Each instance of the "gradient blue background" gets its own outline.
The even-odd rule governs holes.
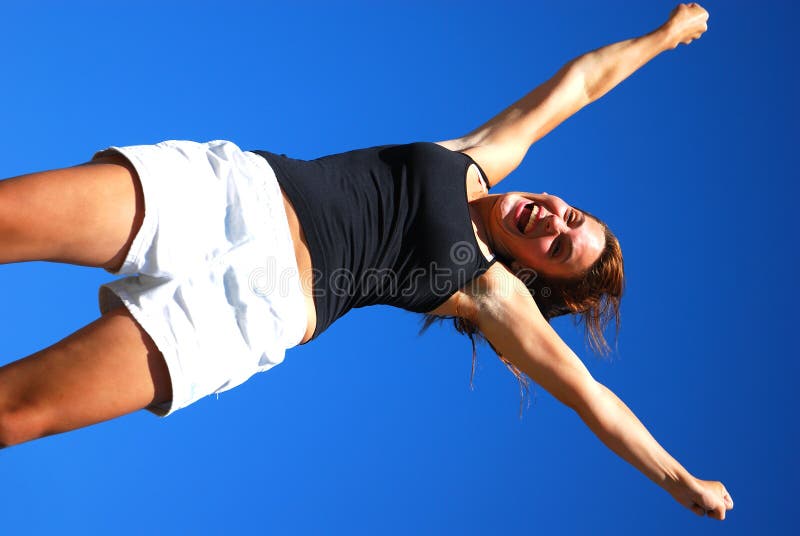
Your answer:
[[[737,505],[724,523],[697,517],[604,447],[577,417],[539,387],[521,420],[517,382],[487,347],[480,349],[475,391],[469,390],[470,344],[444,325],[418,338],[419,316],[385,308],[354,311],[312,344],[289,352],[284,364],[217,398],[208,398],[162,421],[145,412],[0,452],[2,531],[7,534],[209,534],[224,531],[246,534],[795,534],[797,325],[797,57],[795,3],[708,1],[709,31],[701,40],[662,55],[534,146],[525,162],[498,190],[550,191],[605,218],[622,240],[628,279],[618,351],[605,361],[590,354],[569,319],[555,325],[596,376],[625,400],[660,442],[697,477],[725,482]],[[108,145],[153,143],[166,139],[231,139],[244,148],[263,148],[303,158],[384,143],[446,139],[463,135],[549,77],[566,61],[590,49],[649,31],[664,22],[674,2],[406,2],[402,7],[375,7],[366,2],[332,7],[307,2],[288,8],[241,2],[145,2],[48,3],[3,8],[0,37],[4,78],[1,85],[2,177],[76,164]],[[2,360],[6,363],[49,345],[97,318],[96,288],[112,276],[99,270],[45,262],[0,267]]]

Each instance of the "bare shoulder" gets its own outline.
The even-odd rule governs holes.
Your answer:
[[[503,315],[502,311],[510,309],[512,302],[519,300],[535,306],[528,290],[520,279],[515,276],[501,263],[494,263],[486,272],[472,281],[449,298],[434,310],[427,313],[438,316],[457,316],[478,324],[480,320],[488,315],[498,317]]]
[[[470,136],[458,138],[436,142],[434,143],[440,146],[451,151],[463,153],[469,156],[483,168],[485,163],[487,165],[486,148],[481,147],[477,140]]]
[[[453,151],[461,152],[469,148],[469,146],[464,138],[456,138],[454,139],[434,142],[435,144],[447,149]]]
[[[536,307],[528,289],[522,281],[511,272],[502,263],[494,263],[484,274],[477,278],[465,289],[465,293],[468,297],[475,323],[479,324],[488,317],[496,319],[507,315],[509,311],[517,310],[521,308]]]
[[[486,178],[491,188],[495,186],[513,171],[521,162],[528,150],[528,145],[508,142],[498,143],[490,139],[480,139],[474,135],[435,143],[447,149],[467,154],[481,167],[486,174]]]

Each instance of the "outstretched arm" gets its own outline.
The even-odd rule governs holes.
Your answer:
[[[671,494],[678,502],[698,514],[724,520],[726,510],[733,508],[732,500],[721,482],[699,480],[694,477],[658,443],[626,405],[610,390],[595,380],[580,360],[558,336],[540,313],[524,284],[499,264],[495,264],[472,289],[476,311],[473,319],[490,342],[506,358],[560,401],[575,411],[600,440],[613,451]]]
[[[675,48],[679,43],[687,44],[701,35],[706,29],[707,12],[697,4],[681,4],[673,10],[667,22],[648,34],[609,45],[583,55],[567,63],[551,78],[480,127],[461,138],[440,142],[446,148],[467,153],[482,166],[491,185],[496,185],[521,163],[530,146],[585,106],[601,97],[662,51]]]

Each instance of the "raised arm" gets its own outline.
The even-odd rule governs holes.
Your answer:
[[[661,52],[674,48],[680,43],[687,44],[701,35],[706,29],[707,12],[697,4],[681,4],[673,10],[667,22],[655,30],[645,35],[611,44],[578,57],[564,65],[554,76],[484,124],[463,137],[438,143],[451,150],[465,152],[478,162],[485,171],[492,186],[497,184],[521,163],[530,146],[585,106],[601,97]]]
[[[663,449],[626,405],[610,390],[595,380],[580,360],[559,337],[539,312],[524,284],[501,265],[495,264],[472,290],[474,314],[472,319],[495,348],[507,359],[561,402],[574,410],[601,441],[613,451],[671,494],[679,503],[700,515],[706,515],[718,519],[724,519],[726,510],[733,507],[732,500],[722,498],[728,494],[721,482],[698,480]]]

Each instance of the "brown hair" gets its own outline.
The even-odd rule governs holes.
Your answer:
[[[620,303],[624,288],[624,263],[619,241],[604,222],[586,211],[581,211],[601,224],[605,238],[605,246],[599,257],[579,279],[559,279],[546,277],[529,270],[516,274],[526,285],[543,317],[549,322],[553,318],[568,314],[575,315],[575,323],[584,325],[585,338],[590,348],[599,355],[607,354],[610,349],[604,335],[605,328],[613,318],[615,326],[615,341],[619,332],[620,322]],[[473,384],[477,356],[476,349],[476,339],[485,340],[519,381],[521,397],[520,416],[522,412],[522,404],[529,390],[528,378],[484,338],[475,324],[461,317],[451,317],[456,331],[469,337],[472,344],[472,365],[470,379],[470,389]],[[432,324],[449,318],[430,315],[426,315],[420,333],[428,329]],[[507,267],[511,263],[502,260]]]

